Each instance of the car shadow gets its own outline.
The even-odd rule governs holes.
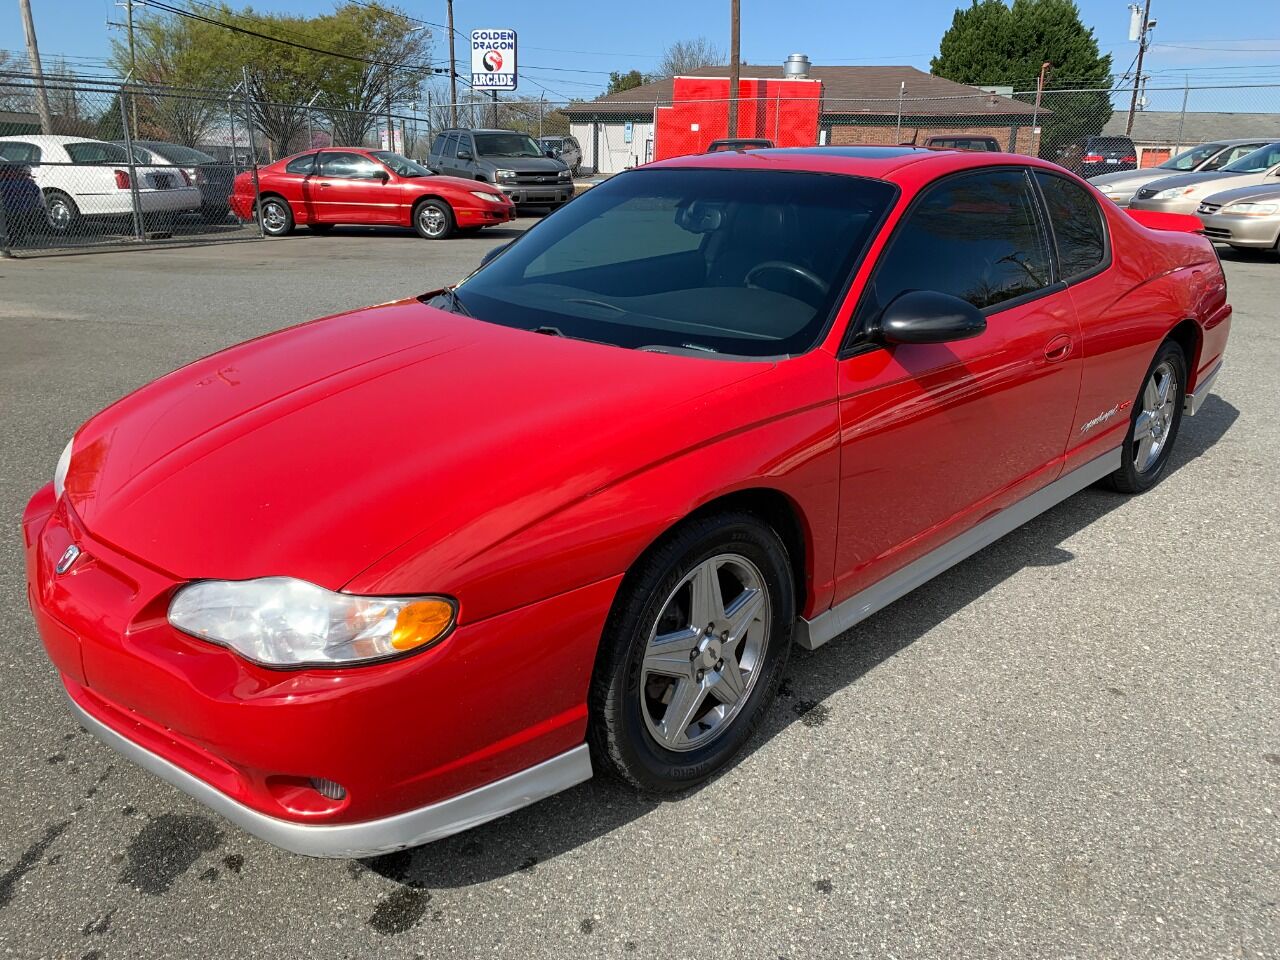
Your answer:
[[[1262,249],[1233,247],[1220,244],[1216,244],[1216,248],[1220,259],[1224,261],[1240,263],[1256,263],[1274,260],[1276,256],[1276,248]]]
[[[1060,544],[1128,501],[1128,497],[1094,486],[1054,507],[814,652],[794,648],[780,695],[738,763],[794,723],[819,724],[827,711],[822,703],[916,641],[962,609],[1026,567],[1071,563],[1075,556]],[[598,777],[499,819],[426,846],[359,861],[366,868],[390,880],[414,889],[467,887],[516,873],[536,871],[538,864],[605,835],[665,803],[677,803],[700,790],[662,797],[641,794],[607,777]],[[1185,418],[1169,467],[1170,476],[1211,449],[1240,416],[1236,407],[1212,395],[1194,418]]]

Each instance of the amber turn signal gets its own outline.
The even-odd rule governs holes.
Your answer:
[[[409,603],[400,610],[391,633],[390,644],[395,650],[404,651],[415,649],[430,643],[443,635],[451,625],[454,613],[452,605],[442,600],[426,599]]]

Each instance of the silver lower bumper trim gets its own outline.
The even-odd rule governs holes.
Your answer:
[[[434,841],[482,824],[591,778],[592,769],[588,748],[585,744],[505,778],[437,803],[378,820],[336,825],[306,825],[275,818],[249,808],[177,766],[117,733],[68,698],[81,724],[104,743],[261,839],[295,853],[316,857],[357,858],[381,854]]]
[[[920,558],[810,620],[798,619],[794,631],[796,641],[802,648],[813,649],[838,636],[881,609],[1060,502],[1118,469],[1121,463],[1121,449],[1117,447],[1062,476],[1053,482],[997,513]]]
[[[1194,393],[1187,394],[1184,400],[1184,415],[1194,416],[1211,393],[1214,384],[1222,369],[1223,360],[1219,360],[1211,370],[1200,378]]]

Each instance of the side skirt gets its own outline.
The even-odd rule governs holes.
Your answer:
[[[1121,448],[1117,447],[1074,470],[980,523],[927,554],[811,620],[798,619],[794,633],[795,641],[804,649],[814,649],[845,632],[866,618],[1045,511],[1118,469],[1121,462]]]

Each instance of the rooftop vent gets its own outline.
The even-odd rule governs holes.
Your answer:
[[[798,53],[792,53],[783,64],[784,79],[807,79],[812,65],[806,55]]]

